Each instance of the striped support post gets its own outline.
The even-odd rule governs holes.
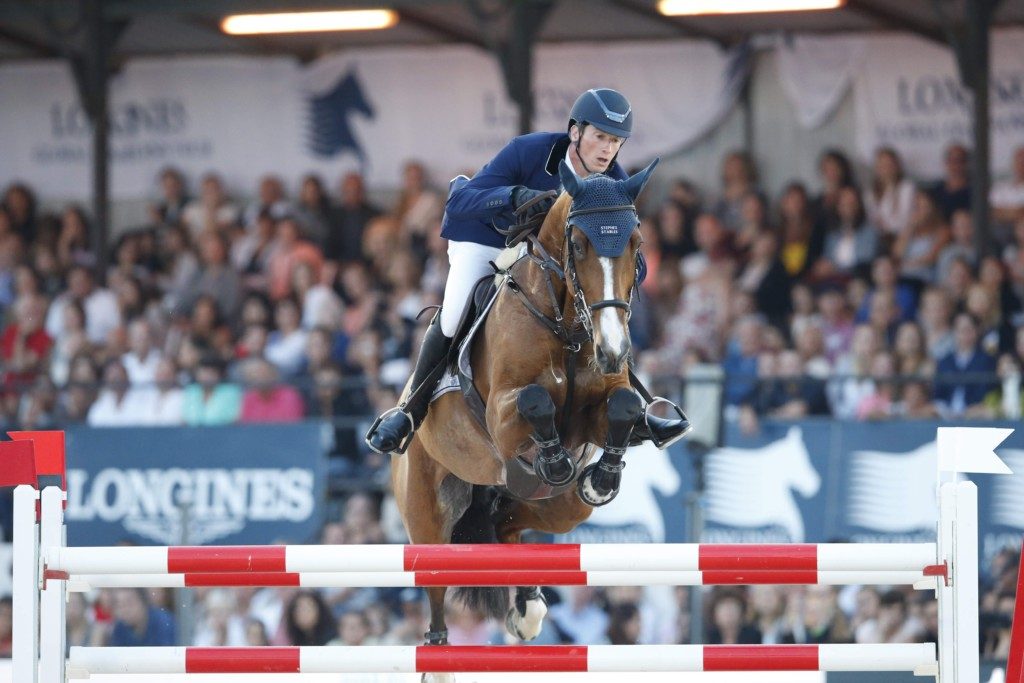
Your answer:
[[[920,571],[936,562],[936,544],[795,544],[783,545],[643,544],[564,544],[470,545],[267,546],[47,548],[44,556],[47,569],[74,574],[86,574],[238,572],[291,572],[502,571],[509,567],[532,571],[693,571],[734,573],[756,571],[806,572],[813,581],[816,572],[853,571]]]
[[[936,673],[935,644],[880,645],[819,645],[739,646],[663,645],[603,646],[357,646],[226,648],[184,647],[155,648],[145,647],[71,647],[68,668],[70,677],[96,674],[305,673],[420,673],[499,672],[692,672],[715,671],[903,671],[927,675]]]
[[[12,633],[12,680],[21,683],[35,683],[38,679],[39,633],[39,607],[40,599],[38,578],[39,542],[36,510],[39,493],[32,485],[20,485],[15,488],[13,506],[13,532],[14,550],[12,580],[14,627]]]
[[[511,586],[534,585],[557,586],[591,586],[600,587],[623,586],[768,585],[914,585],[923,581],[934,589],[934,581],[920,572],[880,571],[847,572],[831,571],[704,571],[587,572],[511,570],[495,571],[343,572],[223,572],[176,574],[147,574],[69,575],[49,571],[46,578],[57,580],[67,579],[70,591],[120,587],[170,588],[251,586],[272,587],[292,586],[309,588]]]

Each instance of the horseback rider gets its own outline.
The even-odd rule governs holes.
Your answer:
[[[619,149],[632,133],[633,117],[629,101],[615,89],[590,89],[579,96],[571,110],[566,133],[538,132],[514,138],[470,180],[460,186],[457,178],[446,204],[441,235],[449,240],[448,251],[450,266],[442,307],[426,330],[414,371],[410,396],[406,403],[382,415],[366,435],[366,444],[383,455],[402,449],[426,415],[431,392],[443,371],[443,364],[475,282],[493,272],[491,265],[505,247],[507,238],[496,230],[493,224],[525,223],[546,213],[556,201],[550,192],[559,188],[558,164],[563,158],[580,179],[599,172],[621,181],[629,177],[616,160]],[[677,408],[678,419],[663,419],[652,415],[640,416],[633,435],[665,446],[689,430],[689,423]],[[641,258],[641,280],[646,269]],[[426,381],[430,386],[415,391]]]

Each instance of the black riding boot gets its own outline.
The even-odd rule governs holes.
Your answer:
[[[443,334],[440,325],[440,316],[438,312],[425,332],[414,371],[409,395],[405,402],[381,415],[370,428],[365,437],[366,444],[373,450],[384,455],[394,452],[405,453],[412,436],[425,417],[433,389],[444,372],[444,362],[452,340]]]
[[[642,414],[636,422],[630,443],[636,445],[648,440],[652,441],[658,448],[663,449],[670,445],[687,434],[691,429],[691,424],[678,408],[680,417],[674,418],[662,418],[654,415]]]

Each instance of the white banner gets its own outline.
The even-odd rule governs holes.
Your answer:
[[[358,49],[326,57],[305,68],[286,58],[193,58],[134,60],[111,83],[113,198],[141,198],[154,192],[156,172],[167,164],[180,168],[193,180],[207,170],[218,170],[235,192],[253,193],[260,175],[274,171],[293,183],[305,172],[321,172],[330,182],[347,170],[362,169],[373,186],[397,187],[403,163],[411,158],[424,162],[440,185],[455,173],[476,170],[517,132],[517,113],[507,98],[496,60],[476,48],[458,47]],[[748,66],[744,52],[724,53],[706,42],[670,41],[641,44],[542,46],[535,55],[537,130],[563,130],[572,101],[586,88],[604,86],[620,89],[633,103],[637,133],[623,149],[622,162],[631,166],[689,145],[717,124],[734,103]],[[67,67],[61,62],[14,63],[0,68],[0,186],[23,179],[45,196],[84,199],[90,192],[91,147],[89,127]]]
[[[789,36],[783,39],[776,52],[781,84],[796,112],[798,123],[806,129],[814,129],[824,124],[835,112],[851,84],[854,76],[862,62],[865,44],[862,37]]]
[[[970,145],[972,139],[971,92],[961,85],[952,50],[916,38],[892,35],[865,38],[866,52],[854,84],[857,150],[862,160],[869,160],[879,146],[891,146],[901,153],[909,171],[920,178],[936,178],[942,175],[944,148],[953,141]],[[992,35],[990,96],[992,166],[997,175],[1008,171],[1014,149],[1024,143],[1024,29],[998,30]]]

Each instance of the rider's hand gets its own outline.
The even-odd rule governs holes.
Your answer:
[[[533,190],[524,186],[517,186],[512,190],[511,203],[520,222],[524,222],[537,215],[548,212],[553,205],[556,197],[544,191]]]

